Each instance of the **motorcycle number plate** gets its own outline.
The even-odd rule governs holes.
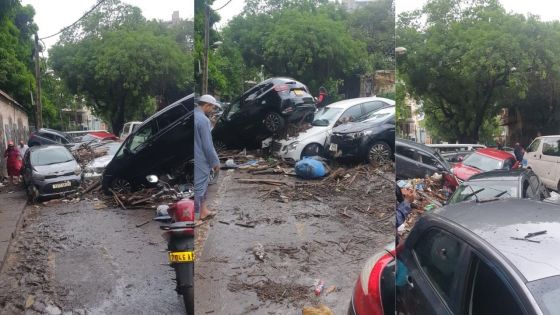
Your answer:
[[[172,263],[194,262],[194,252],[190,251],[185,251],[181,252],[170,252],[169,255],[169,261]]]

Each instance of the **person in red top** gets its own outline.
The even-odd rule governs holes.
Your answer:
[[[4,158],[7,158],[7,169],[8,175],[12,184],[17,184],[19,180],[18,179],[20,175],[21,165],[22,167],[22,162],[19,150],[14,145],[13,141],[9,141],[8,146],[4,154]]]
[[[325,87],[321,86],[319,90],[319,95],[317,98],[316,106],[317,108],[321,108],[329,104],[327,100],[328,98],[328,93]]]

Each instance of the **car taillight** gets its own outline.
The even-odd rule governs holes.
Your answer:
[[[391,253],[381,252],[375,255],[368,260],[363,268],[355,288],[353,303],[356,314],[361,315],[365,314],[372,315],[383,315],[383,309],[381,291],[381,276],[384,269],[394,258],[395,251],[391,251]]]
[[[281,85],[276,85],[274,86],[274,90],[277,92],[285,92],[290,90],[290,89],[289,85],[285,84],[279,84]]]

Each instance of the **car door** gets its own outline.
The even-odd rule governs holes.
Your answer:
[[[524,307],[523,302],[525,300],[523,292],[517,284],[517,282],[495,263],[493,259],[487,259],[478,253],[472,251],[467,261],[470,261],[467,273],[469,276],[465,284],[463,304],[461,310],[461,314],[486,315],[502,314],[515,315],[523,315],[528,314],[528,310]]]
[[[118,165],[113,166],[116,170],[115,178],[123,178],[136,183],[143,182],[142,176],[144,175],[146,168],[151,170],[154,163],[152,152],[147,148],[151,145],[151,141],[158,131],[157,124],[155,119],[148,122],[136,132],[128,137],[124,145],[123,149],[114,161],[118,161]],[[157,158],[161,158],[163,156],[158,155]]]
[[[552,137],[543,138],[542,151],[541,149],[542,156],[540,153],[538,158],[541,158],[542,168],[542,175],[539,175],[544,184],[548,187],[555,190],[560,189],[560,169],[559,171],[560,163],[560,145],[559,147],[560,138]]]
[[[24,182],[25,185],[29,185],[32,181],[32,167],[30,163],[30,153],[29,149],[28,149],[23,158],[23,166],[22,175]]]
[[[545,170],[542,159],[542,151],[543,138],[537,138],[528,146],[524,155],[524,159],[528,161],[526,167],[532,169],[535,174],[547,185],[543,177]]]
[[[419,173],[418,170],[419,163],[418,160],[418,156],[415,149],[403,144],[397,144],[395,157],[396,161],[396,174],[398,179],[404,179],[417,178]]]
[[[550,197],[550,193],[548,191],[540,181],[536,175],[532,174],[523,178],[523,197],[526,198],[542,201],[543,200]]]
[[[450,233],[438,227],[431,227],[422,233],[419,237],[409,238],[398,258],[400,262],[400,270],[397,275],[396,289],[397,297],[397,312],[409,315],[440,314],[455,314],[460,308],[461,289],[465,278],[465,269],[464,258],[466,254],[466,244]]]

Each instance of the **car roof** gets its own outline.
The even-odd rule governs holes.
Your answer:
[[[560,214],[560,207],[553,204],[525,199],[504,199],[485,203],[458,203],[435,210],[432,215],[440,216],[459,225],[468,230],[487,243],[505,257],[514,268],[529,282],[553,276],[560,275]],[[541,243],[512,239],[512,237],[523,238],[529,233],[534,233],[545,230],[546,234],[530,238]]]
[[[483,155],[497,159],[501,159],[504,160],[515,157],[512,154],[502,150],[500,150],[493,148],[482,148],[477,150],[476,149],[475,153],[479,153]]]
[[[345,109],[354,105],[367,102],[379,100],[384,102],[391,106],[395,105],[395,101],[389,99],[377,97],[361,97],[363,98],[358,98],[348,99],[337,102],[327,105],[327,107],[332,108],[340,108]]]
[[[41,128],[37,131],[39,132],[43,132],[52,133],[59,135],[66,136],[66,134],[60,131],[52,129],[46,128]]]
[[[194,93],[192,93],[178,100],[167,106],[161,110],[155,113],[151,116],[142,122],[141,125],[143,125],[149,121],[151,121],[155,118],[161,115],[172,108],[179,103],[190,98],[194,98]]]
[[[536,139],[543,138],[560,138],[560,135],[549,135],[547,136],[541,136],[536,138]]]
[[[477,181],[494,180],[492,181],[501,180],[508,180],[506,181],[516,180],[523,175],[532,173],[532,171],[528,169],[522,168],[507,170],[493,170],[486,172],[481,173],[471,176],[467,182]]]
[[[413,141],[400,138],[396,138],[395,141],[397,145],[402,144],[412,147],[416,149],[424,150],[425,151],[434,154],[435,152],[436,151],[432,148],[427,146],[427,145],[419,143]]]
[[[30,153],[31,152],[37,151],[50,148],[63,148],[67,150],[68,149],[64,146],[60,144],[46,144],[48,145],[44,145],[32,146],[29,148]]]

